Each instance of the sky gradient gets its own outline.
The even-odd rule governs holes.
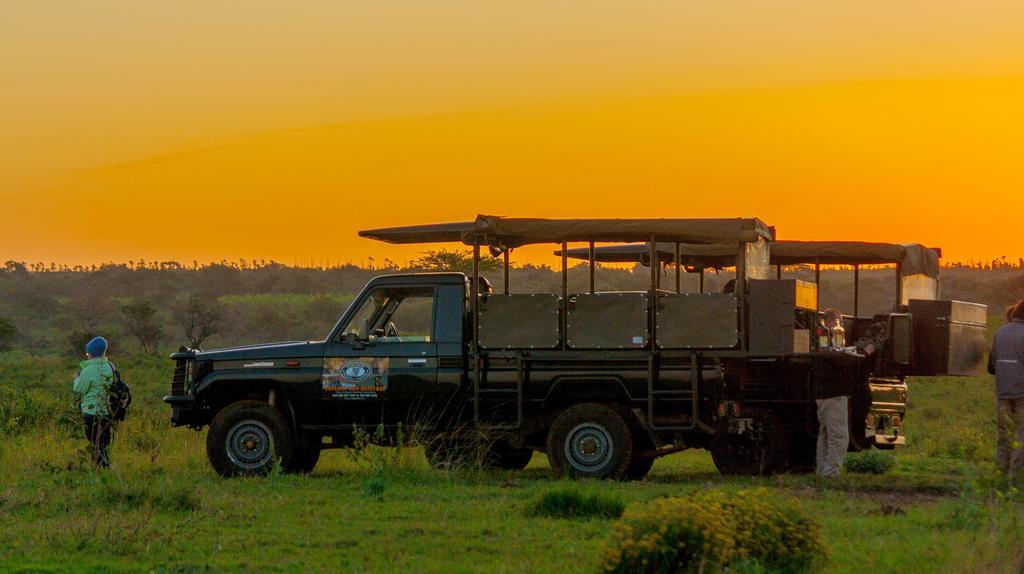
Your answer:
[[[477,213],[550,217],[759,217],[778,227],[780,238],[915,241],[943,247],[947,261],[1024,256],[1020,219],[1024,201],[1024,3],[963,1],[826,3],[789,1],[692,3],[632,2],[489,3],[459,2],[205,2],[36,2],[12,0],[0,22],[0,203],[6,222],[0,229],[0,259],[70,263],[174,259],[182,262],[261,258],[290,263],[404,261],[423,248],[387,246],[356,237],[359,228],[470,219]]]

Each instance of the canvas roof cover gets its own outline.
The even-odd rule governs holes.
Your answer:
[[[770,246],[770,263],[774,265],[791,265],[815,263],[843,265],[900,264],[902,275],[907,276],[921,274],[934,278],[938,278],[940,250],[917,244],[896,244],[846,241],[783,241],[773,241]],[[698,245],[680,244],[680,257],[682,265],[704,267],[725,267],[735,265],[735,249],[730,245]],[[595,249],[595,259],[604,262],[628,262],[645,261],[649,250],[648,244],[629,244],[625,245],[602,246]],[[661,242],[658,246],[658,258],[664,262],[674,262],[674,244]],[[589,256],[588,248],[567,249],[567,256],[586,260]]]
[[[482,244],[505,247],[516,247],[529,244],[588,241],[605,242],[628,242],[650,240],[705,244],[752,242],[762,238],[771,240],[772,229],[756,218],[710,219],[565,219],[509,218],[497,216],[479,215],[474,222],[464,222],[387,228],[359,231],[360,236],[392,243],[461,242],[472,245],[474,237],[479,237]]]

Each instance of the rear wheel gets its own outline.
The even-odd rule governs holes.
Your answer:
[[[586,403],[569,407],[556,417],[549,431],[547,442],[547,453],[550,464],[556,475],[577,478],[621,479],[627,477],[627,471],[633,458],[633,441],[629,426],[621,415],[613,409],[601,404]]]
[[[284,470],[291,465],[294,452],[294,440],[282,416],[275,408],[264,402],[249,400],[234,403],[222,410],[211,423],[206,442],[208,458],[214,469],[223,476],[266,476],[277,462]]]
[[[729,432],[728,421],[724,421],[710,447],[713,460],[720,473],[724,475],[768,475],[785,472],[788,464],[789,450],[789,437],[784,428],[773,413],[760,410],[749,410],[740,419],[750,419],[750,426],[739,433]]]

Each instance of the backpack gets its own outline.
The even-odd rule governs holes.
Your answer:
[[[113,380],[109,390],[108,399],[110,418],[116,421],[123,421],[132,402],[132,398],[130,388],[126,382],[122,379],[118,370],[114,364],[110,363],[113,375]]]

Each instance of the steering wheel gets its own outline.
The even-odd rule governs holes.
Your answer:
[[[401,336],[399,331],[396,326],[393,322],[389,321],[386,326],[385,330],[385,334],[388,338],[392,337],[396,338],[401,343]]]

